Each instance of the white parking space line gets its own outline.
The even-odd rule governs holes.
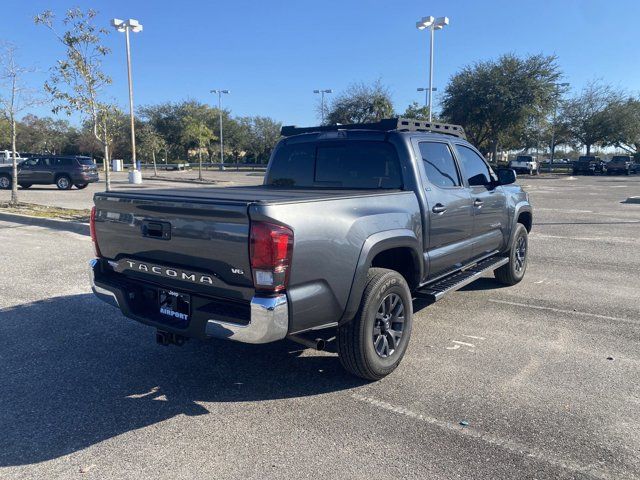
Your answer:
[[[578,237],[555,235],[550,235],[538,233],[535,232],[530,234],[531,237],[537,238],[556,239],[584,241],[605,242],[611,243],[634,244],[640,244],[640,238],[611,237],[606,236],[600,237]]]
[[[557,467],[577,473],[588,475],[600,479],[611,479],[615,477],[604,471],[598,470],[594,465],[585,465],[555,456],[550,452],[546,452],[509,439],[504,438],[491,434],[482,432],[469,426],[464,426],[418,413],[404,407],[398,406],[370,397],[353,393],[352,398],[361,402],[369,404],[379,409],[396,413],[469,438],[477,439],[520,456],[524,455]]]
[[[559,308],[536,305],[529,304],[495,299],[488,299],[489,302],[509,305],[540,310],[553,311],[553,312],[590,317],[607,320],[611,320],[619,322],[628,323],[634,325],[640,325],[640,321],[625,318],[609,316],[587,312],[583,312],[574,310],[559,309]]]

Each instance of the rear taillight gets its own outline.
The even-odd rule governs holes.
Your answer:
[[[287,287],[291,262],[293,243],[293,232],[289,227],[263,222],[252,222],[250,234],[250,255],[253,278],[255,288],[262,291],[277,292],[283,290]]]
[[[90,221],[90,234],[91,238],[94,248],[95,254],[97,257],[101,257],[101,253],[98,245],[95,227],[96,208],[95,206],[91,208]]]

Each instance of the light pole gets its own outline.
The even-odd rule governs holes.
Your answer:
[[[325,119],[324,98],[325,94],[333,93],[332,89],[316,89],[312,91],[316,94],[321,94],[321,123],[324,124]]]
[[[435,18],[432,16],[426,16],[416,23],[416,28],[420,30],[429,29],[430,31],[430,49],[429,72],[428,106],[429,112],[429,122],[432,122],[432,103],[433,81],[433,69],[434,47],[434,31],[442,29],[449,24],[449,17],[441,17]]]
[[[220,170],[223,171],[225,170],[224,165],[223,140],[223,125],[222,102],[222,94],[231,94],[230,90],[222,89],[214,89],[209,92],[218,95],[218,105],[219,113],[220,133]]]
[[[424,87],[418,87],[417,90],[419,92],[425,92],[425,106],[428,107],[429,107],[429,89]],[[434,87],[430,90],[434,91],[437,91],[437,87]]]
[[[551,126],[552,130],[551,145],[550,159],[549,166],[549,171],[551,174],[553,165],[555,149],[555,127],[557,112],[557,107],[559,102],[560,90],[561,87],[565,88],[569,86],[570,84],[566,82],[562,83],[558,83],[555,85],[556,89],[552,124]]]
[[[112,26],[119,32],[124,32],[126,41],[126,50],[129,92],[129,98],[131,137],[132,158],[133,166],[133,171],[136,172],[137,168],[134,121],[133,93],[130,45],[129,31],[136,33],[143,31],[143,27],[136,19],[129,19],[125,21],[115,18],[111,22]],[[140,183],[141,179],[137,182],[132,183]],[[135,173],[133,180],[135,180]]]

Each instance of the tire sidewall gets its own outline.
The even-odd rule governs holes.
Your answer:
[[[527,268],[529,256],[528,233],[524,225],[518,223],[512,240],[509,258],[509,266],[512,276],[516,281],[520,281],[525,275]],[[524,264],[522,269],[519,273],[515,268],[516,262],[516,252],[518,239],[524,236],[526,251]]]
[[[382,278],[372,293],[366,300],[361,311],[361,329],[360,333],[366,359],[370,367],[378,373],[386,373],[394,370],[404,355],[409,343],[412,327],[412,301],[410,292],[406,282],[399,273],[391,272]],[[382,300],[391,293],[397,293],[404,303],[405,315],[405,320],[402,338],[399,346],[391,356],[383,358],[376,353],[372,339],[376,313]]]

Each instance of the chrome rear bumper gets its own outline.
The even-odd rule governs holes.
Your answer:
[[[232,340],[245,343],[260,344],[284,339],[288,333],[289,321],[288,299],[286,294],[280,294],[272,297],[254,296],[250,301],[250,315],[249,322],[245,324],[233,323],[213,318],[207,318],[204,327],[194,324],[193,328],[198,329],[197,336],[205,336]],[[144,323],[152,324],[152,320],[136,317],[128,311],[126,298],[120,288],[114,287],[112,291],[109,284],[97,285],[95,276],[98,259],[92,259],[89,263],[91,289],[98,298],[113,306],[120,308],[123,314]],[[188,333],[175,330],[177,334],[189,335]],[[118,294],[123,301],[123,305],[119,305]],[[161,326],[156,327],[160,329],[165,329]]]
[[[208,319],[206,326],[206,335],[218,338],[225,338],[245,343],[259,344],[272,342],[286,337],[288,330],[288,303],[286,294],[281,294],[273,297],[264,297],[254,296],[251,301],[251,315],[249,324],[245,325],[235,324],[214,319]]]

